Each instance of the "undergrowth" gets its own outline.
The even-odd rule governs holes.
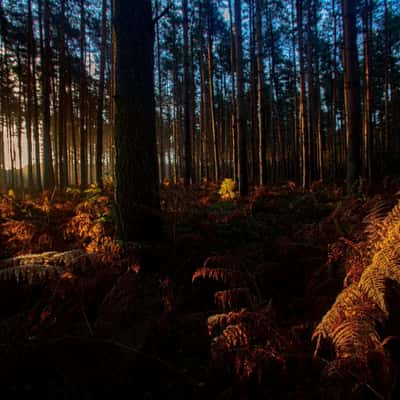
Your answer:
[[[400,211],[393,194],[345,198],[339,189],[316,184],[306,193],[292,181],[280,187],[257,187],[246,200],[236,196],[233,182],[226,181],[221,187],[204,183],[189,189],[165,181],[161,193],[164,230],[164,239],[151,245],[121,243],[116,239],[113,221],[112,187],[101,192],[95,185],[83,193],[72,188],[63,193],[45,193],[39,198],[18,200],[13,193],[2,195],[0,201],[0,380],[9,389],[9,395],[42,393],[45,387],[49,397],[62,392],[65,398],[94,398],[110,392],[115,385],[123,383],[139,398],[277,398],[281,399],[340,398],[394,398],[396,390],[398,339],[400,320],[397,316],[400,282],[398,242]],[[158,387],[146,383],[155,373],[159,379]]]

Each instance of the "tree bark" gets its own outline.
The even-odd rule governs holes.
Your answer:
[[[42,10],[42,1],[39,0],[39,21],[41,21],[43,16],[43,41],[41,41],[42,76],[42,92],[43,126],[43,188],[46,190],[52,190],[55,185],[55,181],[53,165],[52,146],[50,132],[51,127],[50,112],[51,73],[51,60],[50,37],[50,7],[49,0],[44,0],[44,10]],[[40,31],[42,31],[42,27],[40,27]]]
[[[239,146],[239,191],[241,196],[246,196],[248,193],[248,167],[246,127],[244,104],[244,88],[243,71],[242,48],[242,27],[241,4],[241,0],[235,0],[234,4],[235,14],[235,35],[236,63],[237,85],[237,115],[238,121],[237,126]]]
[[[103,151],[103,122],[104,94],[105,74],[106,52],[106,46],[107,4],[107,0],[102,0],[101,34],[100,65],[99,90],[98,93],[97,116],[96,143],[96,182],[99,187],[102,187],[103,179],[103,167],[102,163]]]
[[[343,0],[342,6],[343,20],[344,48],[344,84],[345,106],[346,136],[347,134],[347,171],[346,175],[347,193],[353,193],[355,181],[359,178],[361,171],[361,133],[362,129],[361,124],[360,84],[360,77],[358,65],[357,54],[356,5],[356,0]]]
[[[305,86],[305,73],[304,62],[303,39],[303,19],[302,0],[296,0],[297,20],[298,48],[299,55],[300,77],[299,109],[300,115],[300,125],[301,139],[302,157],[301,161],[302,169],[302,185],[304,189],[308,188],[309,184],[308,154],[308,146],[307,123],[306,107]]]
[[[184,153],[185,161],[184,182],[185,186],[189,186],[192,182],[193,169],[192,156],[192,142],[191,121],[190,94],[191,90],[189,64],[189,37],[188,32],[189,28],[188,13],[188,0],[183,0],[182,4],[183,8],[183,40],[184,38],[183,51],[184,77],[183,76],[184,116]]]
[[[256,36],[257,58],[257,106],[258,128],[259,150],[259,155],[258,159],[259,163],[259,184],[264,186],[267,182],[266,153],[266,138],[265,125],[264,102],[264,75],[263,52],[262,20],[261,17],[261,0],[255,0],[256,4],[255,18],[256,20],[256,28],[255,32]]]
[[[80,98],[80,172],[81,176],[80,185],[81,189],[85,189],[88,184],[88,167],[87,163],[88,159],[87,154],[87,135],[86,112],[86,76],[85,53],[86,33],[85,0],[80,0],[80,10],[81,14],[80,19],[80,94],[79,92]]]
[[[115,140],[116,150],[116,183],[115,200],[117,208],[117,224],[119,237],[123,240],[130,241],[152,240],[160,236],[160,211],[155,124],[154,79],[153,73],[154,63],[153,45],[154,41],[154,30],[150,0],[114,0],[114,22],[116,46],[116,64],[115,68],[116,78],[115,106],[116,112]]]

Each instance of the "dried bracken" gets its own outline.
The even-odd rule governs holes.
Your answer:
[[[371,356],[379,358],[379,371],[390,380],[392,373],[390,369],[390,359],[382,343],[382,332],[385,325],[392,317],[391,313],[399,310],[390,310],[387,301],[390,281],[400,285],[400,252],[398,244],[400,239],[400,203],[389,212],[386,217],[382,218],[382,211],[386,208],[380,202],[365,219],[369,222],[365,230],[366,237],[365,244],[369,251],[370,257],[364,257],[364,269],[359,280],[344,289],[338,296],[335,303],[315,329],[313,337],[316,344],[315,355],[319,355],[322,340],[331,344],[334,351],[334,357],[328,364],[325,370],[325,376],[331,378],[338,375],[348,377],[347,371],[352,368],[355,372],[353,376],[359,377],[353,383],[353,390],[356,385],[364,384],[373,388],[377,385],[376,378],[370,362]]]

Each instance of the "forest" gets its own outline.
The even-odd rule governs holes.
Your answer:
[[[400,391],[400,0],[0,0],[0,381],[5,398],[20,395],[37,395],[43,398],[88,399],[130,396],[141,399],[328,399],[396,399]]]

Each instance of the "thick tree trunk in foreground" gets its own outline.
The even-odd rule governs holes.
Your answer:
[[[115,123],[116,169],[116,197],[118,233],[121,239],[127,241],[149,240],[158,237],[160,232],[159,215],[160,210],[156,145],[155,120],[154,87],[153,69],[154,63],[153,49],[154,33],[150,0],[114,0],[114,22],[116,46],[116,60],[115,73],[116,83],[115,104],[116,108]]]

